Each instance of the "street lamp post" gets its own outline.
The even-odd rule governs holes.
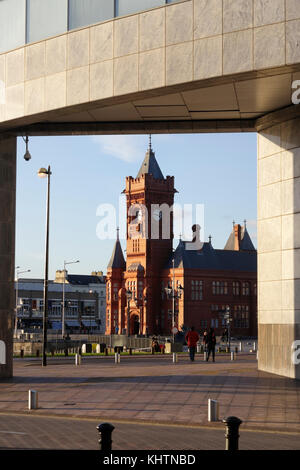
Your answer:
[[[133,293],[129,289],[126,291],[127,303],[127,335],[129,338],[130,334],[130,301],[132,298]]]
[[[47,332],[48,310],[48,279],[49,257],[49,225],[50,203],[50,182],[51,170],[49,164],[48,169],[42,168],[38,171],[38,176],[42,178],[48,178],[47,191],[46,214],[46,232],[45,255],[45,266],[44,289],[44,295],[43,297],[44,301],[43,324],[43,343],[42,365],[45,366],[47,365],[46,353],[47,343]]]
[[[63,288],[63,295],[62,314],[62,339],[64,339],[65,333],[65,288],[66,270],[66,265],[79,263],[80,261],[78,260],[76,261],[68,262],[64,261],[64,269]]]
[[[19,275],[25,273],[32,271],[30,269],[28,270],[21,271],[17,270],[20,269],[20,266],[17,266],[16,269],[16,299],[15,316],[15,320],[14,337],[16,338],[17,329],[18,313],[18,289]]]
[[[175,259],[173,256],[172,263],[173,276],[172,283],[172,329],[173,339],[173,343],[175,343],[175,334],[174,330],[175,324]]]
[[[228,328],[228,336],[229,350],[230,352],[231,344],[231,321],[230,308],[228,305],[226,308],[226,317]]]
[[[231,342],[231,325],[232,319],[230,311],[230,307],[227,305],[225,310],[226,311],[222,310],[222,316],[225,323],[227,327],[227,341],[229,350],[230,352]]]
[[[175,303],[176,299],[180,299],[182,295],[184,289],[180,284],[178,287],[177,294],[175,291],[175,275],[174,262],[174,258],[173,261],[173,274],[172,287],[168,286],[165,290],[169,298],[171,297],[172,299],[172,328],[173,344],[175,341]]]

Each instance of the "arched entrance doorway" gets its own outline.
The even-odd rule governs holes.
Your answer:
[[[131,315],[130,328],[130,333],[133,335],[138,335],[140,332],[140,322],[139,315],[135,313],[136,314]]]

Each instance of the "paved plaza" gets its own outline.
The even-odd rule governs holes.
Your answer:
[[[178,364],[173,364],[171,355],[143,356],[121,356],[121,364],[115,364],[113,356],[83,357],[81,366],[75,366],[74,357],[49,359],[47,367],[41,367],[41,359],[14,359],[14,378],[0,381],[0,448],[97,449],[99,436],[95,427],[102,422],[111,422],[116,428],[113,434],[113,449],[224,449],[225,442],[223,418],[233,414],[243,420],[240,430],[240,448],[251,449],[300,449],[300,382],[294,380],[258,371],[256,355],[239,353],[233,362],[227,354],[217,355],[215,363],[203,361],[203,355],[197,355],[195,363],[190,363],[188,355],[180,355]],[[219,422],[208,423],[207,406],[209,397],[219,401]],[[28,411],[28,390],[37,390],[39,409]]]

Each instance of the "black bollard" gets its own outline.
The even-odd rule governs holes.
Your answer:
[[[238,450],[239,438],[239,427],[241,423],[242,425],[242,420],[234,416],[230,416],[223,420],[223,424],[224,422],[226,426],[226,431],[225,435],[226,439],[226,449],[224,450],[234,451]]]
[[[97,429],[100,434],[100,438],[99,442],[100,446],[100,450],[105,451],[111,451],[112,449],[112,440],[111,438],[113,430],[115,429],[114,426],[109,423],[103,423],[99,425],[98,424]]]

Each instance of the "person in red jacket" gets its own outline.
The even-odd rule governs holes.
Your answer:
[[[194,360],[197,342],[199,341],[199,336],[197,332],[195,331],[193,325],[190,330],[186,335],[185,338],[188,344],[190,356],[190,360],[193,362]]]

